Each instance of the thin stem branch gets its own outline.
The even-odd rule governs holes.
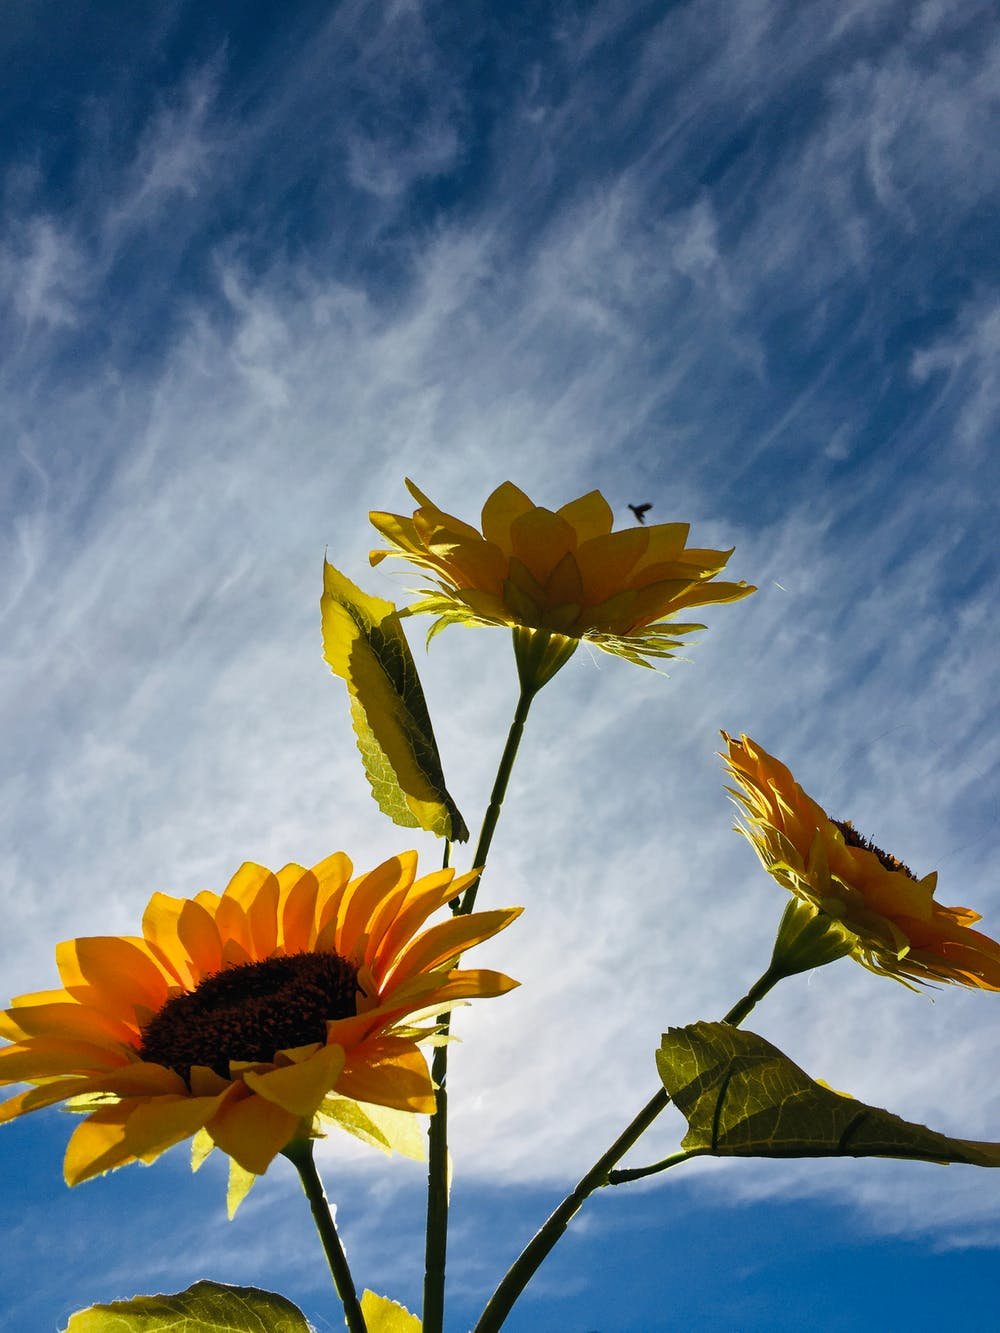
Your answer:
[[[298,1173],[312,1213],[337,1291],[343,1304],[347,1326],[351,1333],[367,1333],[367,1326],[358,1298],[354,1282],[323,1186],[314,1162],[312,1142],[306,1139],[298,1139],[287,1145],[283,1151]]]
[[[608,1175],[607,1184],[613,1186],[627,1183],[666,1171],[696,1156],[704,1155],[705,1149],[697,1149],[692,1151],[681,1150],[649,1166],[617,1170],[612,1170]]]
[[[610,1170],[633,1145],[669,1103],[669,1095],[661,1087],[631,1123],[550,1216],[508,1271],[487,1304],[473,1333],[493,1333],[501,1327],[515,1302],[547,1255],[565,1232],[570,1222],[592,1192],[607,1183]]]
[[[430,1120],[428,1132],[428,1177],[423,1314],[423,1333],[442,1333],[444,1316],[448,1221],[448,1103],[447,1074],[450,1015],[441,1023],[441,1034],[445,1041],[434,1049],[431,1072],[436,1089],[436,1109]],[[472,912],[531,703],[537,690],[522,686],[473,858],[473,866],[479,873],[461,898],[452,902],[452,909],[458,915]]]
[[[539,1267],[566,1230],[571,1220],[586,1200],[595,1190],[611,1183],[611,1170],[669,1104],[670,1096],[661,1087],[618,1138],[549,1217],[504,1276],[486,1306],[473,1333],[494,1333],[500,1329],[513,1306]],[[742,1022],[756,1004],[785,974],[772,964],[743,998],[729,1010],[723,1021],[735,1026]],[[638,1168],[636,1177],[667,1168],[662,1162],[651,1168]],[[674,1160],[666,1159],[670,1165],[676,1164]]]

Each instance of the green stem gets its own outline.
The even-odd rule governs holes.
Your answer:
[[[744,997],[727,1012],[722,1021],[733,1026],[739,1026],[763,997],[781,980],[790,975],[773,961]]]
[[[343,1304],[347,1326],[351,1333],[367,1333],[367,1327],[345,1253],[314,1160],[311,1139],[296,1139],[286,1146],[283,1152],[297,1170],[312,1213],[337,1291]]]
[[[448,1106],[447,1075],[450,1016],[445,1016],[441,1026],[441,1036],[446,1040],[433,1051],[431,1074],[436,1088],[436,1109],[430,1120],[428,1135],[428,1179],[423,1316],[423,1333],[442,1333],[444,1315],[448,1220]],[[522,684],[514,716],[500,762],[473,859],[478,874],[461,899],[452,902],[455,914],[467,914],[472,911],[531,703],[537,690]]]
[[[609,1171],[607,1184],[614,1186],[630,1182],[663,1172],[690,1159],[695,1156],[704,1155],[705,1149],[697,1149],[690,1151],[681,1150],[656,1163],[645,1167]]]
[[[608,1183],[608,1176],[611,1169],[649,1127],[670,1101],[668,1094],[661,1087],[632,1122],[549,1217],[508,1271],[487,1304],[473,1333],[493,1333],[501,1327],[515,1302],[550,1251],[565,1232],[571,1220],[594,1190]]]
[[[432,1059],[432,1078],[436,1088],[436,1109],[430,1120],[428,1131],[428,1175],[423,1306],[423,1329],[439,1333],[443,1327],[449,1203],[448,1190],[448,1130],[447,1045],[435,1047]],[[446,1015],[441,1025],[442,1036],[447,1039],[450,1029],[450,1015]]]
[[[522,684],[514,715],[499,764],[489,804],[486,811],[472,863],[479,873],[465,892],[458,910],[460,914],[469,914],[473,909],[486,862],[529,711],[537,690]]]
[[[485,1308],[472,1333],[495,1333],[502,1326],[514,1304],[546,1257],[565,1232],[572,1218],[594,1190],[612,1183],[611,1170],[670,1103],[669,1094],[661,1087],[618,1138],[549,1217],[504,1276]],[[744,997],[730,1009],[723,1021],[735,1026],[742,1022],[756,1004],[785,974],[772,964]],[[652,1169],[638,1168],[639,1174],[652,1174],[654,1169],[666,1169],[662,1162]]]

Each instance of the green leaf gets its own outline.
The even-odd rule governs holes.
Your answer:
[[[251,1287],[234,1287],[201,1280],[185,1291],[171,1295],[142,1296],[129,1300],[96,1305],[72,1315],[65,1333],[313,1333],[302,1312],[283,1296]]]
[[[326,561],[321,609],[325,658],[332,670],[346,682],[350,696],[352,719],[359,748],[374,798],[382,811],[400,826],[422,828],[452,841],[466,841],[469,832],[445,785],[441,763],[418,673],[395,606],[390,602],[366,594]]]
[[[368,1104],[363,1105],[352,1099],[330,1094],[320,1104],[319,1113],[362,1141],[390,1154],[394,1151],[418,1161],[426,1161],[426,1127],[414,1113]]]
[[[421,1333],[422,1321],[399,1304],[366,1289],[361,1300],[361,1307],[369,1333]]]
[[[955,1162],[1000,1167],[1000,1144],[954,1139],[866,1104],[815,1081],[773,1045],[757,1035],[725,1024],[704,1022],[667,1030],[655,1059],[666,1090],[687,1119],[689,1128],[681,1146],[693,1153],[721,1156],[798,1157],[874,1156],[928,1161],[943,1164]]]

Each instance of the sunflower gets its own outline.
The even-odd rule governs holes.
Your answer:
[[[437,615],[431,634],[451,622],[509,626],[529,638],[541,635],[555,664],[549,676],[572,654],[581,638],[641,665],[651,665],[646,659],[672,657],[681,636],[705,626],[671,619],[691,607],[741,599],[756,590],[745,583],[712,583],[733,552],[687,548],[688,523],[636,526],[613,532],[613,511],[599,491],[593,491],[553,511],[538,506],[509,481],[490,494],[482,509],[482,532],[439,509],[407,479],[406,486],[420,505],[411,518],[376,511],[369,515],[374,526],[394,547],[370,552],[373,565],[389,555],[400,556],[429,571],[435,583],[409,611]]]
[[[0,1122],[61,1102],[89,1112],[70,1138],[65,1159],[65,1177],[70,1186],[131,1161],[151,1162],[172,1145],[191,1136],[209,1139],[246,1172],[260,1175],[291,1140],[317,1133],[329,1094],[400,1111],[430,1113],[435,1109],[434,1088],[418,1040],[434,1035],[433,1018],[463,999],[501,995],[517,984],[500,972],[456,969],[459,954],[507,926],[522,909],[486,911],[449,919],[418,934],[428,918],[476,878],[444,870],[416,879],[416,853],[402,854],[353,879],[348,856],[338,852],[309,870],[293,863],[275,874],[260,865],[244,864],[221,895],[205,891],[188,900],[154,893],[143,916],[142,936],[81,938],[57,946],[57,964],[64,988],[20,996],[0,1018],[0,1033],[14,1043],[0,1050],[0,1083],[35,1084],[0,1105]]]
[[[727,748],[723,757],[740,790],[730,789],[746,822],[736,828],[751,842],[764,866],[773,878],[821,917],[828,917],[846,936],[852,957],[871,970],[907,983],[948,982],[986,990],[1000,990],[1000,943],[971,928],[980,915],[967,908],[947,907],[935,901],[936,871],[919,879],[903,862],[880,848],[857,831],[851,822],[833,820],[796,782],[787,768],[744,734],[739,740],[722,733]]]

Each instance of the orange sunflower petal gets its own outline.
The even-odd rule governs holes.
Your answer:
[[[430,928],[403,950],[392,973],[393,984],[399,984],[416,973],[430,971],[454,959],[467,949],[498,933],[519,916],[524,909],[512,908],[471,913],[457,917]]]
[[[417,1113],[432,1114],[436,1107],[434,1088],[423,1053],[413,1042],[399,1038],[385,1037],[367,1043],[349,1056],[337,1085],[338,1093],[357,1100]]]
[[[449,868],[421,878],[414,884],[391,922],[387,926],[370,951],[370,964],[379,984],[405,945],[417,932],[432,913],[463,892],[476,876],[472,874],[456,878]]]
[[[115,1068],[127,1063],[130,1058],[119,1049],[65,1038],[40,1037],[27,1040],[24,1044],[8,1046],[0,1050],[0,1083],[12,1083],[29,1081],[76,1072],[90,1073],[105,1068]]]
[[[953,982],[984,989],[1000,989],[1000,944],[965,924],[972,918],[969,909],[946,908],[934,901],[935,874],[918,879],[900,862],[858,837],[850,824],[834,822],[802,789],[785,766],[745,735],[736,740],[724,732],[726,766],[741,788],[732,790],[746,821],[739,829],[754,847],[764,866],[781,885],[834,920],[853,937],[852,953],[856,960],[875,972],[903,981]]]
[[[188,900],[154,894],[144,915],[144,937],[104,937],[72,941],[57,950],[65,988],[20,996],[0,1020],[0,1033],[16,1040],[0,1051],[0,1083],[28,1082],[40,1085],[11,1097],[0,1108],[0,1122],[73,1098],[98,1095],[116,1100],[97,1106],[77,1128],[67,1148],[66,1175],[71,1184],[132,1161],[151,1162],[172,1144],[190,1136],[220,1146],[243,1171],[259,1174],[294,1135],[306,1133],[330,1091],[411,1112],[433,1109],[433,1087],[418,1041],[434,1033],[430,1019],[456,999],[499,994],[515,984],[500,974],[449,969],[457,953],[502,928],[517,912],[483,913],[443,923],[414,938],[431,914],[474,880],[476,872],[456,879],[450,869],[417,879],[415,853],[405,853],[352,880],[350,860],[338,853],[308,871],[291,864],[276,876],[262,867],[246,864],[221,896],[204,890]],[[339,975],[307,955],[334,947],[357,971],[331,987],[329,1020],[317,1003],[316,975]],[[190,1043],[183,1027],[192,993],[205,986],[199,1024],[219,1002],[219,1033],[202,1028]],[[274,1011],[232,1002],[245,982],[256,1001],[274,1000]],[[302,1008],[285,992],[302,969]],[[218,978],[232,963],[252,965],[222,985]],[[281,1030],[282,1049],[271,1050],[274,1021]],[[327,1042],[312,1039],[319,1021],[325,1027]]]
[[[365,952],[358,953],[358,942],[367,941],[371,921],[384,905],[398,900],[407,892],[415,877],[417,862],[416,853],[411,851],[389,859],[352,882],[341,901],[337,937],[337,951],[360,964]]]
[[[67,996],[67,1002],[19,1006],[15,1009],[0,1014],[0,1036],[16,1042],[26,1037],[49,1036],[78,1038],[100,1045],[110,1043],[118,1046],[130,1044],[135,1035],[135,1027],[113,1016],[85,1005],[69,1001]]]
[[[299,872],[283,895],[280,938],[283,947],[288,954],[309,949],[312,942],[319,882],[315,874],[296,866],[287,868],[279,873],[279,884],[286,870]]]
[[[353,867],[349,858],[339,851],[311,868],[317,879],[318,885],[313,936],[313,942],[321,929],[330,919],[335,919],[342,899],[351,881]]]
[[[65,987],[72,992],[74,986],[87,986],[95,996],[100,997],[101,1006],[117,1012],[128,1012],[138,1006],[157,1009],[167,997],[168,983],[161,968],[154,960],[145,941],[120,937],[85,937],[61,943],[56,950],[57,965]]]

